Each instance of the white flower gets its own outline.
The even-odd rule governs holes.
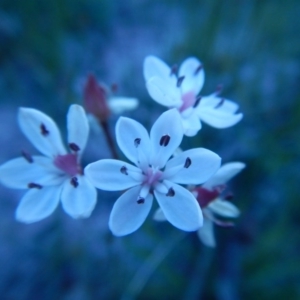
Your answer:
[[[23,157],[11,160],[0,166],[0,181],[5,185],[12,188],[30,189],[23,197],[16,211],[16,218],[22,222],[29,223],[38,221],[50,215],[58,205],[60,200],[65,211],[74,218],[87,217],[90,215],[96,203],[96,190],[83,174],[80,164],[80,158],[85,147],[87,141],[89,129],[85,113],[82,107],[78,105],[72,105],[69,110],[67,117],[68,139],[68,143],[70,150],[69,154],[63,145],[59,131],[54,121],[48,116],[37,110],[29,108],[20,108],[18,118],[20,128],[29,140],[44,156],[31,156],[23,151]]]
[[[203,183],[216,172],[220,165],[220,157],[207,149],[199,148],[186,151],[173,158],[169,159],[181,142],[183,137],[183,130],[179,114],[175,108],[162,114],[154,124],[149,135],[145,128],[139,123],[131,119],[120,117],[116,125],[116,139],[121,150],[135,166],[119,160],[107,159],[92,163],[85,168],[85,174],[97,188],[110,191],[127,190],[118,198],[112,210],[109,221],[110,228],[115,235],[120,236],[131,233],[139,228],[146,218],[151,208],[153,200],[153,193],[168,221],[176,227],[186,231],[195,231],[202,225],[202,214],[199,206],[195,198],[189,191],[177,184],[196,184]]]
[[[218,92],[212,94],[204,97],[197,97],[204,83],[204,71],[201,63],[197,58],[191,57],[186,59],[179,68],[178,78],[175,73],[176,71],[168,66],[161,60],[154,56],[147,56],[144,62],[144,77],[146,81],[146,87],[151,97],[160,104],[171,108],[175,107],[180,112],[184,129],[184,134],[188,136],[194,136],[201,128],[201,120],[216,128],[226,128],[234,125],[242,119],[243,115],[235,112],[238,110],[238,105],[231,101],[218,97]]]
[[[240,172],[245,166],[245,164],[240,162],[234,162],[225,164],[207,181],[202,186],[191,190],[197,199],[199,204],[202,209],[204,218],[203,221],[203,226],[197,232],[200,239],[206,246],[215,247],[216,244],[213,229],[213,223],[224,227],[234,225],[230,222],[219,221],[215,216],[216,215],[227,218],[234,218],[238,217],[240,212],[237,207],[230,202],[225,200],[220,197],[221,192],[224,190],[226,182]],[[164,221],[166,219],[162,211],[158,209],[153,216],[156,221]]]

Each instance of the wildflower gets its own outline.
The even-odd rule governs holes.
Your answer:
[[[60,133],[54,121],[48,116],[37,110],[29,108],[20,108],[18,118],[20,128],[29,140],[44,156],[33,156],[23,151],[23,157],[13,159],[0,166],[0,181],[5,185],[12,188],[29,189],[23,197],[16,211],[16,217],[20,222],[31,223],[41,220],[50,215],[56,208],[60,200],[65,211],[74,218],[88,217],[91,213],[96,203],[96,190],[84,175],[80,163],[80,159],[86,144],[88,136],[89,128],[85,113],[82,107],[78,105],[72,105],[69,110],[67,117],[68,139],[68,145],[71,153],[67,152],[62,142]]]
[[[138,105],[138,100],[134,98],[120,97],[110,97],[108,88],[102,84],[98,83],[94,75],[89,75],[84,89],[84,104],[87,112],[93,115],[100,121],[106,121],[112,112],[116,114],[119,114],[125,111],[135,109]]]
[[[235,112],[238,110],[238,105],[232,101],[219,97],[219,91],[204,97],[197,96],[202,88],[204,81],[204,71],[201,63],[196,57],[189,57],[183,62],[179,69],[178,76],[176,76],[176,68],[171,68],[158,58],[154,56],[147,56],[144,62],[144,75],[148,92],[153,99],[160,104],[172,108],[177,108],[181,115],[182,122],[184,127],[184,134],[188,136],[194,136],[201,128],[201,121],[205,122],[210,125],[216,128],[226,128],[234,125],[242,119],[243,115]]]
[[[200,148],[188,150],[173,158],[169,159],[182,141],[183,135],[183,130],[179,114],[175,108],[162,114],[154,124],[150,132],[150,138],[145,128],[140,123],[128,118],[120,117],[116,125],[116,139],[121,150],[134,165],[119,160],[107,159],[92,163],[85,168],[85,174],[97,188],[110,191],[127,190],[117,200],[112,210],[109,221],[110,228],[115,235],[120,236],[132,233],[140,227],[146,218],[151,208],[154,195],[169,222],[176,227],[182,230],[189,231],[197,230],[202,224],[202,214],[199,206],[194,196],[186,189],[178,184],[198,184],[205,181],[214,174],[220,165],[220,156],[206,149]]]
[[[200,187],[194,188],[192,192],[196,198],[203,212],[203,226],[197,232],[200,239],[206,246],[215,247],[216,244],[213,231],[213,224],[215,224],[224,227],[233,226],[233,223],[226,221],[221,221],[214,216],[217,215],[227,218],[234,218],[238,217],[240,213],[238,209],[235,205],[221,197],[221,193],[224,191],[226,182],[232,178],[244,168],[246,164],[239,162],[226,163],[207,181]],[[157,210],[153,218],[158,221],[162,221],[167,220],[161,210]]]

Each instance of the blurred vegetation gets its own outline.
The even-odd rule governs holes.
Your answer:
[[[197,137],[184,140],[185,147],[203,146],[220,154],[224,162],[239,160],[247,163],[247,168],[232,182],[231,187],[235,194],[235,203],[243,213],[234,230],[216,228],[218,247],[213,251],[202,246],[196,235],[183,233],[166,224],[155,223],[150,217],[138,232],[123,238],[111,237],[107,224],[109,212],[118,193],[99,192],[99,204],[89,220],[74,221],[59,211],[45,221],[30,225],[18,224],[14,219],[14,212],[20,196],[1,187],[0,262],[0,293],[2,299],[119,299],[200,299],[300,299],[300,221],[299,187],[300,171],[300,94],[299,90],[300,70],[300,31],[299,20],[300,2],[296,0],[250,1],[225,0],[157,1],[62,0],[42,1],[2,0],[0,4],[0,102],[3,120],[2,133],[11,134],[1,145],[1,163],[19,153],[15,120],[17,106],[30,106],[42,110],[53,117],[63,128],[68,104],[82,101],[82,83],[89,71],[108,84],[118,83],[119,93],[125,96],[135,96],[141,100],[139,109],[130,115],[149,126],[163,109],[151,101],[144,86],[142,63],[145,55],[156,54],[170,64],[179,63],[187,56],[195,55],[203,62],[207,79],[202,94],[210,94],[220,82],[224,86],[223,96],[239,103],[245,116],[242,122],[232,128],[218,131],[205,125]],[[94,157],[101,158],[106,156],[102,140]]]

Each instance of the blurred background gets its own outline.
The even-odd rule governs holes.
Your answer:
[[[111,208],[119,193],[99,191],[99,201],[90,218],[82,220],[73,220],[59,208],[52,216],[38,223],[28,225],[15,222],[14,213],[23,193],[0,186],[0,291],[1,299],[206,299],[300,299],[300,206],[299,202],[300,136],[300,31],[299,20],[300,2],[296,0],[251,1],[245,0],[212,1],[130,0],[58,0],[46,1],[0,0],[0,164],[19,155],[22,149],[37,153],[21,133],[17,123],[17,111],[20,106],[37,108],[51,116],[59,125],[65,138],[65,116],[70,103],[82,103],[83,87],[87,75],[92,72],[102,81],[109,85],[116,83],[118,87],[117,95],[135,97],[140,100],[139,108],[126,114],[149,127],[164,109],[149,98],[145,86],[142,70],[143,59],[150,54],[156,55],[171,65],[182,62],[188,56],[197,56],[203,63],[206,76],[203,95],[211,93],[220,83],[224,87],[222,95],[239,103],[245,118],[233,128],[218,130],[205,125],[197,137],[184,139],[183,148],[204,147],[214,151],[222,157],[224,162],[243,161],[248,165],[229,185],[235,196],[233,201],[242,211],[234,229],[216,228],[217,246],[214,250],[203,246],[195,233],[182,232],[165,223],[153,222],[151,215],[137,232],[122,238],[113,237],[108,228],[108,219]],[[84,164],[111,156],[101,131],[93,130],[84,158]],[[118,116],[111,116],[110,125],[112,131]]]

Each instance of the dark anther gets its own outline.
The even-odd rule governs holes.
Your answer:
[[[138,204],[144,204],[145,203],[145,199],[141,197],[139,197],[137,201]]]
[[[29,183],[28,186],[28,188],[32,188],[41,189],[42,187],[42,185],[35,183]]]
[[[197,107],[200,102],[202,97],[200,96],[199,95],[196,99],[196,100],[193,106],[194,108]]]
[[[166,147],[169,143],[171,137],[168,135],[163,135],[160,140],[160,146],[164,146]]]
[[[194,73],[195,77],[200,71],[201,69],[202,71],[203,66],[200,64],[196,69]]]
[[[177,81],[177,87],[180,87],[185,77],[186,76],[182,76],[178,78]]]
[[[122,166],[120,170],[121,173],[127,175],[128,175],[127,168],[126,166]]]
[[[190,158],[188,157],[187,156],[184,166],[184,168],[189,168],[192,162]]]
[[[47,136],[49,133],[49,132],[45,126],[46,125],[42,124],[40,125],[41,133],[43,136]]]
[[[77,177],[72,177],[70,181],[71,185],[75,188],[77,188],[79,184],[78,181]]]
[[[81,149],[80,148],[77,144],[73,143],[69,143],[69,146],[72,151],[77,152]]]
[[[173,188],[172,187],[170,188],[169,189],[166,195],[166,196],[173,197],[175,194],[175,192]]]
[[[215,110],[216,109],[222,106],[225,100],[224,98],[221,98],[220,102],[215,106]]]
[[[170,75],[171,77],[174,73],[176,75],[178,68],[179,67],[175,64],[176,65],[173,65],[171,69]]]
[[[33,163],[33,159],[31,155],[27,152],[25,151],[23,151],[21,152],[23,157],[28,161],[26,162]]]
[[[136,138],[134,141],[135,148],[136,146],[137,148],[140,144],[141,140],[141,138]]]
[[[224,199],[227,200],[231,200],[235,197],[234,196],[230,191],[229,193],[225,195]]]

